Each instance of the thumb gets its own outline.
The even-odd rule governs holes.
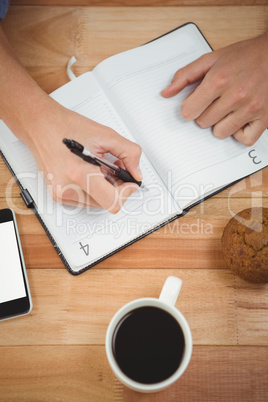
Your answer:
[[[118,134],[119,133],[114,132],[110,139],[109,144],[107,144],[110,153],[118,158],[123,164],[126,170],[138,181],[142,180],[142,173],[139,166],[140,159],[142,152],[141,147],[137,144],[125,138]]]
[[[165,88],[161,93],[163,97],[171,97],[177,94],[189,84],[191,84],[204,77],[213,65],[214,63],[214,59],[212,56],[213,53],[209,53],[202,56],[198,59],[182,68],[177,71],[174,76],[170,85]]]

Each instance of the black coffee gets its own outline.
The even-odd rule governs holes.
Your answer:
[[[122,372],[132,379],[140,383],[149,384],[160,382],[170,377],[178,368],[182,359],[185,347],[184,335],[180,326],[173,316],[160,308],[152,307],[142,307],[132,311],[122,318],[115,330],[113,336],[113,354]]]

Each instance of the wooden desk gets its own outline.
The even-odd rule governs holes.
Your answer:
[[[33,300],[33,310],[29,316],[0,323],[0,401],[190,401],[233,401],[256,402],[268,400],[268,287],[246,283],[233,275],[226,267],[221,251],[220,240],[223,229],[232,214],[252,205],[268,206],[268,168],[260,172],[192,209],[187,215],[118,253],[80,276],[74,277],[67,272],[35,216],[18,214],[18,221]],[[268,6],[206,7],[126,8],[46,7],[13,5],[2,25],[16,52],[34,79],[48,92],[67,82],[66,63],[73,54],[79,59],[74,68],[76,75],[85,72],[110,55],[137,46],[188,21],[195,21],[215,49],[245,38],[255,36],[267,29]],[[105,354],[104,343],[107,326],[114,313],[124,304],[138,297],[158,297],[166,277],[171,274],[180,277],[184,282],[177,305],[188,321],[192,331],[194,345],[192,359],[187,370],[177,383],[159,394],[143,395],[128,390],[116,380],[109,367]],[[16,186],[11,194],[5,194],[11,175],[1,159],[0,164],[0,206],[26,210],[19,196],[19,190]]]

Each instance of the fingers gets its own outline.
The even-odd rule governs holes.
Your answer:
[[[244,127],[240,129],[235,133],[233,135],[234,138],[238,141],[248,146],[252,146],[259,138],[266,128],[260,120],[256,120],[248,124]]]
[[[49,189],[51,193],[52,197],[55,202],[62,203],[68,205],[83,206],[81,207],[89,206],[93,208],[101,208],[100,204],[95,201],[90,195],[81,188],[81,186],[75,183],[61,184],[63,183],[54,183],[53,184],[49,183],[48,184]]]
[[[68,165],[68,171],[65,167],[65,176],[64,181],[71,184],[74,188],[69,191],[65,189],[64,194],[60,194],[60,198],[66,203],[77,201],[77,203],[105,209],[112,213],[117,213],[130,195],[140,188],[133,183],[120,183],[114,179],[113,175],[108,175],[107,169],[86,163],[74,156],[70,165]],[[99,125],[96,124],[94,135],[88,136],[88,143],[83,141],[93,153],[99,155],[104,159],[106,153],[110,153],[118,158],[117,164],[126,169],[139,181],[142,176],[139,167],[140,156],[142,152],[140,146],[126,139],[113,130],[107,127]],[[87,120],[83,119],[82,123],[91,128],[91,123]],[[81,195],[78,190],[73,191],[76,185],[81,188]],[[69,158],[73,157],[69,154]],[[84,202],[80,200],[84,198]]]
[[[120,159],[123,164],[125,169],[129,171],[136,180],[139,181],[143,179],[139,164],[142,151],[141,147],[137,144],[131,141],[130,141],[111,130],[109,137],[106,138],[105,149],[113,155]]]
[[[201,83],[184,101],[181,106],[181,113],[184,118],[189,121],[195,120],[220,96],[220,91],[216,86],[211,83],[209,72],[205,77]]]
[[[89,190],[93,199],[99,204],[101,208],[105,209],[111,213],[115,214],[119,211],[130,195],[139,189],[138,185],[132,183],[112,184],[103,177],[91,177],[90,180]]]
[[[139,189],[138,185],[131,183],[123,183],[119,185],[116,183],[112,184],[106,180],[105,176],[100,172],[85,172],[81,174],[79,179],[79,183],[81,187],[85,193],[90,194],[90,196],[98,206],[114,214],[117,213],[130,195]]]
[[[195,120],[203,128],[213,126],[213,132],[219,138],[225,138],[232,135],[239,141],[250,146],[261,136],[268,124],[267,103],[267,58],[264,49],[267,43],[267,35],[238,43],[205,55],[199,59],[178,71],[174,76],[171,84],[161,92],[164,97],[174,96],[187,85],[202,79],[200,84],[184,101],[181,106],[181,114],[188,120]]]
[[[82,142],[91,152],[103,157],[106,153],[110,153],[122,161],[126,170],[128,170],[137,181],[142,180],[142,174],[139,165],[142,150],[139,145],[125,138],[112,129],[106,126],[104,126],[84,117],[78,116],[74,114],[79,129],[76,130],[84,135],[87,140]],[[77,141],[81,142],[81,139],[77,137]]]
[[[177,71],[174,76],[170,85],[161,92],[162,96],[167,97],[171,97],[177,94],[184,88],[189,84],[193,83],[200,79],[202,79],[213,65],[214,64],[214,60],[211,53],[210,53],[200,57],[200,58]]]
[[[222,139],[226,138],[232,135],[245,125],[246,123],[239,112],[232,112],[225,117],[216,124],[214,125],[213,130],[214,135],[219,138]]]
[[[98,168],[93,167],[93,171],[89,172],[85,167],[78,169],[80,168],[75,167],[69,177],[70,182],[65,185],[55,183],[49,186],[52,196],[55,202],[63,203],[68,205],[83,206],[81,207],[89,206],[93,208],[98,208],[105,209],[114,214],[118,212],[130,195],[139,189],[138,185],[131,183],[126,183],[118,184],[118,181],[112,180],[110,183]]]
[[[217,137],[221,138],[225,138],[235,133],[239,129],[245,125],[252,117],[246,106],[240,108],[240,105],[236,105],[232,100],[232,96],[227,92],[217,99],[209,105],[201,115],[196,118],[197,124],[202,128],[206,128],[214,126],[214,133]]]
[[[131,183],[126,183],[118,184],[118,181],[108,182],[100,170],[95,168],[90,172],[84,168],[80,169],[75,167],[69,176],[69,180],[72,182],[65,185],[57,184],[49,185],[54,201],[70,205],[87,206],[94,208],[102,208],[114,214],[118,212],[130,195],[139,189],[138,185]]]
[[[200,116],[220,95],[221,91],[221,87],[216,80],[211,77],[210,71],[215,63],[215,53],[209,53],[201,57],[197,60],[183,68],[177,71],[172,81],[171,85],[162,91],[162,95],[167,97],[174,96],[189,84],[203,78],[202,82],[200,84],[184,101],[181,106],[181,113],[184,118],[188,120],[193,120]]]
[[[224,101],[224,96],[215,102],[197,119],[197,123],[202,127],[208,127],[213,125],[213,131],[216,137],[223,139],[233,135],[238,140],[246,145],[252,145],[259,137],[265,129],[265,124],[262,118],[261,110],[257,115],[250,105],[250,101],[243,104],[236,104]],[[226,92],[227,96],[228,92]]]
[[[213,102],[205,109],[201,115],[197,117],[196,121],[198,125],[202,128],[207,128],[213,126],[229,114],[232,110],[228,101],[226,102],[224,101],[224,97],[222,97],[217,99]]]
[[[101,206],[93,199],[88,194],[83,191],[78,196],[76,191],[69,192],[65,193],[65,190],[62,195],[61,199],[59,199],[56,201],[67,205],[82,207],[101,208]]]

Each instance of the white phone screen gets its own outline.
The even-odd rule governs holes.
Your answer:
[[[9,222],[0,223],[0,303],[21,298],[26,297],[26,293],[23,276],[17,241],[16,237],[14,224],[13,221],[7,221]]]

